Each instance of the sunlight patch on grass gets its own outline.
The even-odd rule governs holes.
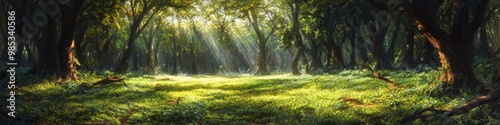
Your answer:
[[[292,76],[288,74],[261,76],[242,75],[238,76],[209,76],[205,75],[193,76],[174,76],[170,75],[148,76],[127,76],[125,81],[130,87],[126,87],[119,83],[93,87],[87,90],[83,90],[77,86],[83,82],[92,83],[103,78],[94,74],[87,74],[93,77],[77,82],[70,81],[57,85],[49,81],[43,81],[25,86],[22,88],[45,97],[41,98],[21,92],[19,113],[35,119],[42,119],[44,123],[75,124],[86,124],[104,122],[119,124],[121,118],[127,117],[129,123],[134,124],[146,123],[153,124],[246,124],[250,123],[271,124],[392,124],[416,110],[433,106],[442,109],[446,109],[463,103],[475,95],[465,98],[452,98],[448,96],[435,94],[439,88],[437,71],[424,72],[404,71],[397,72],[391,71],[379,71],[385,76],[402,85],[396,89],[390,89],[386,83],[375,78],[367,71],[355,70],[347,70],[331,75],[310,75]],[[481,110],[472,112],[481,115]],[[346,97],[352,101],[345,101]]]

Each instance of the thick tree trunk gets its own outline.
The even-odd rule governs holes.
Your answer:
[[[48,22],[47,27],[47,31],[42,35],[47,38],[41,42],[37,42],[39,56],[38,57],[38,61],[37,66],[33,67],[29,72],[30,74],[34,74],[46,76],[54,76],[52,75],[60,76],[61,72],[61,65],[59,61],[59,55],[57,49],[57,27],[55,21],[55,20],[50,19]]]
[[[391,64],[387,61],[386,53],[385,52],[385,48],[383,44],[384,42],[386,32],[387,34],[388,26],[380,26],[378,30],[377,29],[377,23],[373,17],[366,17],[368,18],[364,20],[367,25],[368,29],[371,43],[372,43],[373,51],[372,56],[373,54],[373,60],[375,64],[374,70],[391,68]]]
[[[416,0],[407,3],[398,9],[404,11],[404,14],[411,16],[415,21],[417,25],[417,29],[427,37],[427,38],[438,51],[438,52],[444,72],[442,77],[446,87],[463,88],[482,88],[482,84],[476,79],[471,62],[471,49],[473,46],[474,37],[477,31],[486,21],[486,14],[488,14],[489,4],[489,0],[478,0],[472,3],[469,1],[453,0],[453,5],[445,9],[453,9],[452,14],[453,22],[444,22],[447,23],[452,23],[451,28],[451,32],[449,33],[439,27],[443,26],[437,20],[438,15],[437,14],[444,2],[445,1],[422,1]],[[384,5],[379,3],[374,0],[370,0],[377,8],[384,8]]]
[[[471,50],[470,43],[473,43],[472,35],[469,35],[469,37],[458,37],[452,38],[438,34],[430,34],[428,30],[423,27],[420,23],[418,26],[419,31],[423,33],[428,39],[431,44],[437,49],[443,71],[442,79],[446,87],[450,87],[452,86],[456,88],[470,87],[480,89],[478,88],[482,88],[482,84],[477,80],[474,74],[472,65],[470,52]]]
[[[74,67],[73,56],[73,52],[75,44],[75,42],[73,38],[75,30],[79,20],[78,19],[81,13],[83,4],[84,4],[83,1],[76,1],[71,8],[66,7],[64,6],[60,6],[61,8],[61,27],[60,42],[58,47],[58,51],[60,59],[61,69],[61,75],[58,77],[65,79],[70,79],[75,80],[79,79],[77,75],[76,74],[76,67]]]

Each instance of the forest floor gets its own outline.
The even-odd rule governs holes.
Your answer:
[[[198,75],[194,76],[172,76],[168,75],[152,76],[123,75],[117,77],[124,78],[128,87],[119,82],[106,85],[85,88],[80,86],[83,82],[92,83],[107,77],[103,74],[87,73],[82,73],[81,80],[64,82],[60,84],[54,84],[54,81],[27,77],[18,84],[23,90],[16,95],[16,116],[22,117],[33,120],[37,123],[46,124],[136,124],[140,123],[153,124],[393,124],[417,110],[433,106],[438,109],[447,109],[461,104],[478,96],[477,94],[464,94],[460,95],[440,94],[439,71],[435,70],[424,72],[418,72],[409,70],[381,71],[381,75],[399,84],[399,88],[391,89],[388,84],[373,77],[369,70],[346,70],[334,74],[326,75],[312,75],[292,76],[288,74],[278,74],[267,76],[235,75],[221,76]],[[417,121],[413,124],[479,124],[494,123],[498,124],[500,115],[498,105],[484,105],[463,115],[445,118],[436,117],[427,121]],[[21,124],[21,122],[10,119],[6,119],[3,123]],[[1,92],[1,98],[7,98],[6,92]],[[4,115],[0,119],[5,119]]]

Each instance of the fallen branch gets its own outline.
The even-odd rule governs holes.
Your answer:
[[[124,87],[128,87],[128,85],[123,81],[125,80],[117,77],[110,77],[109,73],[105,74],[108,76],[106,78],[92,84],[92,86],[103,85],[104,85],[116,82],[121,82],[126,86]]]
[[[363,64],[360,64],[362,68],[370,70],[370,71],[374,77],[383,81],[387,83],[392,87],[390,88],[398,88],[396,87],[399,85],[394,82],[382,76],[378,73],[375,72],[372,68],[367,65]]]
[[[482,105],[498,102],[500,101],[500,87],[499,87],[489,94],[482,96],[476,98],[470,101],[459,106],[454,107],[450,110],[441,110],[433,108],[434,107],[424,109],[419,111],[417,111],[413,114],[404,118],[399,122],[401,123],[405,123],[413,121],[417,119],[425,119],[430,116],[441,115],[448,117],[450,116],[459,115],[463,114],[473,109]],[[424,113],[429,111],[432,113],[430,114],[424,115]]]

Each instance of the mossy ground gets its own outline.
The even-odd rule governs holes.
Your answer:
[[[172,76],[168,75],[150,76],[122,75],[129,87],[117,83],[85,89],[77,87],[84,82],[92,83],[106,77],[102,74],[88,73],[80,73],[82,79],[78,81],[68,81],[57,85],[53,81],[30,77],[20,78],[18,85],[32,94],[20,92],[16,96],[16,115],[38,120],[42,124],[119,124],[123,123],[136,124],[301,124],[394,124],[405,116],[412,114],[416,110],[433,106],[440,109],[447,109],[461,104],[479,95],[476,94],[443,94],[439,82],[439,71],[418,72],[410,70],[386,71],[380,71],[382,75],[400,84],[400,88],[392,89],[384,82],[374,78],[365,70],[346,70],[334,74],[326,75],[312,75],[292,76],[288,74],[278,74],[267,76],[238,75],[234,76],[211,76],[207,75],[185,76]],[[438,117],[424,121],[417,121],[411,124],[474,124],[499,123],[500,114],[498,104],[479,107],[466,114],[449,118],[442,118]],[[3,123],[23,124],[1,116]],[[342,97],[360,100],[360,104],[343,101]],[[2,92],[2,97],[7,98],[7,92]],[[179,98],[180,102],[176,104]]]

